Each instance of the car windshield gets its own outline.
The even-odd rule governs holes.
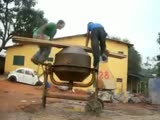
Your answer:
[[[33,75],[33,73],[31,71],[27,70],[26,69],[25,74],[30,75],[34,76]]]
[[[18,69],[17,72],[20,73],[24,73],[24,70],[22,69]]]

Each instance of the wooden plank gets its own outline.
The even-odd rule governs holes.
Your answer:
[[[65,48],[71,46],[75,46],[80,47],[86,51],[86,52],[90,52],[91,54],[92,50],[92,49],[88,47],[83,46],[73,45],[66,44],[56,41],[49,41],[40,39],[30,38],[24,37],[14,36],[13,38],[13,42],[15,42],[25,44],[32,44],[44,46],[49,46],[59,48]],[[111,57],[117,58],[119,59],[126,58],[126,55],[116,53],[108,51],[108,56]]]
[[[65,48],[71,46],[77,46],[82,48],[86,51],[88,52],[92,52],[91,48],[83,46],[74,45],[70,45],[65,43],[66,44],[56,41],[51,41],[40,39],[30,38],[24,37],[20,37],[14,36],[13,38],[13,42],[16,42],[26,44],[34,44],[44,46],[48,46],[60,48]]]

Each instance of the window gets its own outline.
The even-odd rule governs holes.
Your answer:
[[[119,54],[124,54],[124,52],[122,51],[118,51]]]
[[[24,73],[24,70],[22,69],[17,70],[18,73]]]
[[[14,56],[13,63],[13,65],[18,65],[23,66],[24,64],[24,56]]]
[[[122,82],[122,78],[117,78],[117,82]]]
[[[30,71],[26,70],[25,73],[25,74],[33,76],[33,73]]]

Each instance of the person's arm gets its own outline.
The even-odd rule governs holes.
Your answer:
[[[54,30],[51,35],[50,38],[51,42],[53,40],[55,35],[57,31],[58,30]]]
[[[39,37],[38,35],[38,37],[43,39],[44,37],[44,31],[47,25],[48,24],[43,24],[45,25],[41,26],[38,32]]]
[[[88,47],[89,40],[90,36],[90,32],[88,31],[87,33],[85,46]]]

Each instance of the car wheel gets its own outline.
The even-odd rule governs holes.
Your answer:
[[[10,81],[15,82],[17,81],[16,77],[14,76],[10,76],[9,79]]]
[[[37,81],[35,85],[36,86],[40,86],[44,84],[40,81]]]

